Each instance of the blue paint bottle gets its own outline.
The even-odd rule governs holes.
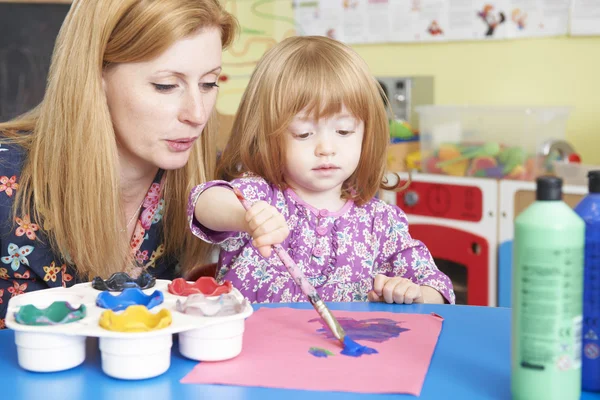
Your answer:
[[[588,172],[588,195],[582,199],[574,210],[585,222],[586,226],[585,241],[584,276],[583,320],[582,333],[582,389],[588,391],[600,391],[600,170]]]

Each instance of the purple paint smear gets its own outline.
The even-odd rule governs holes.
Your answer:
[[[378,318],[362,320],[356,320],[352,318],[339,318],[338,321],[346,333],[344,340],[344,348],[341,352],[341,354],[354,357],[359,357],[365,354],[374,354],[379,353],[375,349],[358,344],[355,340],[361,340],[381,343],[399,336],[401,332],[410,330],[399,326],[400,322],[384,318]],[[323,320],[319,318],[309,320],[309,322],[319,321],[322,327],[317,329],[317,333],[321,333],[328,339],[336,339],[333,335]],[[326,357],[326,355],[317,355],[321,357]],[[309,351],[316,356],[313,352]]]
[[[398,337],[400,333],[410,330],[399,326],[400,322],[384,318],[379,318],[360,320],[356,320],[352,318],[338,318],[338,321],[346,333],[347,337],[350,337],[355,340],[363,340],[377,343],[381,343],[393,338]],[[324,334],[327,339],[335,339],[335,338],[324,322],[320,318],[310,319],[310,322],[320,321],[322,328],[316,329],[318,333]]]

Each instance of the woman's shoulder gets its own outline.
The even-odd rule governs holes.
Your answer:
[[[27,153],[26,150],[12,135],[9,137],[1,131],[0,134],[0,176],[9,176],[21,174],[20,173]]]
[[[0,219],[3,220],[7,218],[14,201],[14,198],[20,185],[20,178],[22,169],[26,156],[26,150],[20,145],[12,140],[2,140],[6,137],[0,133]]]

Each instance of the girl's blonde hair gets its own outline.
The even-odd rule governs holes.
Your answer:
[[[304,36],[285,39],[265,53],[251,77],[242,99],[233,125],[230,139],[218,163],[217,176],[222,179],[231,180],[248,171],[261,176],[281,189],[287,188],[283,175],[286,154],[283,150],[283,136],[295,115],[304,110],[311,116],[317,119],[330,116],[340,111],[343,104],[355,118],[364,121],[364,135],[361,154],[357,170],[345,182],[342,189],[342,198],[352,198],[359,206],[372,199],[380,188],[390,189],[384,178],[387,148],[389,141],[389,124],[383,99],[385,95],[363,59],[347,46],[337,41],[321,36]]]
[[[21,117],[0,125],[6,140],[23,146],[27,153],[15,200],[14,214],[32,212],[54,250],[75,266],[78,275],[83,279],[124,270],[132,261],[129,242],[122,231],[124,217],[119,188],[118,158],[115,134],[102,85],[102,71],[108,64],[146,61],[157,57],[175,42],[205,28],[220,29],[222,43],[225,48],[231,43],[238,29],[236,18],[223,9],[218,0],[75,0],[61,28],[55,44],[45,95],[40,105]],[[165,171],[164,197],[165,201],[163,236],[165,247],[164,257],[176,257],[186,270],[206,261],[211,247],[194,238],[187,227],[186,211],[188,195],[193,185],[211,179],[214,173],[215,153],[216,117],[214,111],[198,143],[193,147],[188,163],[183,169]]]

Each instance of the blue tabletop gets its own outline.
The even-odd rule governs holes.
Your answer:
[[[373,395],[330,392],[315,392],[215,385],[180,384],[179,380],[192,370],[198,362],[182,358],[174,342],[170,369],[160,377],[139,381],[123,381],[108,377],[102,372],[97,340],[89,338],[86,359],[82,365],[71,370],[55,373],[34,373],[22,370],[18,365],[13,330],[2,330],[0,334],[0,398],[15,400],[27,399],[62,400],[67,399],[76,400],[148,398],[153,400],[218,399],[238,400],[247,399],[312,399],[352,400],[416,398],[410,395]],[[444,317],[443,328],[419,399],[510,399],[510,309],[468,306],[430,305],[391,305],[379,303],[330,303],[331,310],[382,311],[402,313],[437,313]],[[256,305],[256,309],[263,307],[279,307],[312,308],[308,303]],[[583,393],[581,399],[600,399],[600,394]],[[400,374],[402,370],[401,356],[397,365],[384,368],[397,368]]]

